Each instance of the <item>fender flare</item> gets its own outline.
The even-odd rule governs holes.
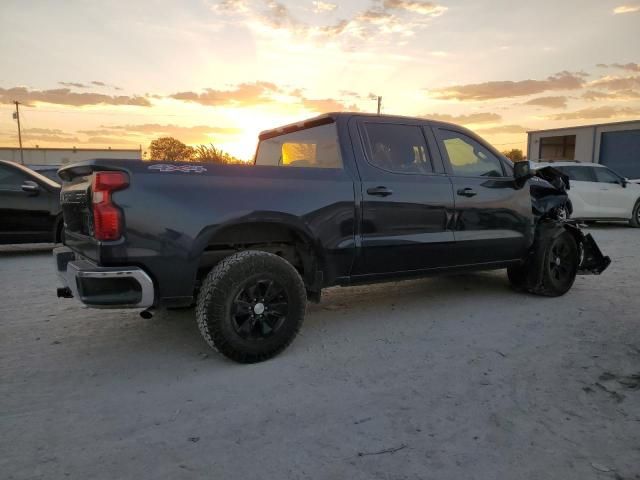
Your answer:
[[[261,212],[255,212],[221,223],[214,225],[210,225],[202,229],[194,240],[192,253],[194,257],[200,258],[204,251],[214,238],[225,230],[241,225],[262,224],[269,224],[282,227],[292,232],[309,245],[316,261],[315,272],[309,272],[313,274],[313,278],[309,278],[311,287],[320,289],[321,285],[316,285],[322,279],[318,279],[318,273],[324,270],[327,260],[323,249],[319,241],[307,224],[303,222],[300,218],[294,215],[277,212],[263,211]]]

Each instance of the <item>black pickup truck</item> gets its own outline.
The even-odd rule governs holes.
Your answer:
[[[139,161],[94,160],[65,167],[58,172],[65,181],[61,194],[66,244],[54,251],[58,271],[66,286],[57,290],[60,297],[74,296],[90,307],[107,308],[150,308],[194,306],[198,324],[206,343],[238,362],[256,362],[275,356],[290,344],[301,327],[307,299],[319,302],[321,289],[335,285],[344,286],[448,272],[507,268],[510,280],[517,289],[550,296],[561,295],[570,289],[577,273],[601,273],[609,263],[589,236],[566,217],[568,179],[550,166],[535,173],[528,162],[513,164],[471,131],[452,124],[406,117],[335,113],[261,133],[253,166]]]

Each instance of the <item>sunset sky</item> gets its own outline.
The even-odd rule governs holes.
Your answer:
[[[16,124],[12,118],[13,100],[21,101],[24,146],[146,148],[152,139],[169,134],[188,144],[212,143],[245,160],[252,156],[259,131],[326,112],[344,110],[375,112],[375,95],[383,96],[383,113],[421,116],[464,124],[503,150],[525,147],[527,130],[640,118],[640,1],[578,0],[571,1],[387,0],[320,1],[316,0],[102,1],[2,1],[0,8],[0,146],[17,146]]]

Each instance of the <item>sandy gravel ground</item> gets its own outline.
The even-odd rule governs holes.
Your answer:
[[[640,470],[640,229],[602,225],[590,230],[615,262],[602,277],[579,277],[571,293],[553,300],[511,292],[503,271],[326,291],[321,305],[310,305],[302,334],[284,354],[266,363],[248,366],[233,364],[210,352],[198,334],[192,311],[165,312],[145,321],[134,312],[85,310],[76,301],[55,299],[56,280],[48,251],[3,247],[0,256],[0,475],[2,479],[194,479],[530,479],[639,479]]]

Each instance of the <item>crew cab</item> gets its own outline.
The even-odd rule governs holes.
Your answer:
[[[307,299],[319,301],[323,287],[344,286],[458,271],[508,268],[509,277],[516,288],[544,295],[562,295],[571,288],[577,272],[600,273],[609,263],[588,234],[553,213],[566,202],[567,178],[550,167],[535,173],[527,162],[513,164],[471,131],[452,124],[407,117],[333,113],[261,133],[252,166],[124,160],[94,160],[63,167],[59,173],[65,181],[62,192],[66,246],[54,251],[57,267],[65,286],[58,290],[59,297],[75,296],[88,306],[102,308],[146,308],[194,306],[198,325],[206,343],[238,362],[257,362],[274,356],[288,346],[302,325]]]

